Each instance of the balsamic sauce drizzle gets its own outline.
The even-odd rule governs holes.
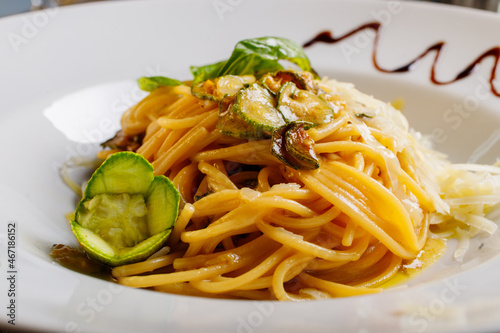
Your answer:
[[[324,43],[333,44],[341,41],[364,30],[373,30],[375,33],[374,44],[372,54],[372,61],[375,68],[380,71],[386,73],[398,73],[410,71],[414,65],[431,52],[435,52],[433,63],[431,68],[430,81],[437,85],[446,85],[468,77],[478,66],[485,59],[489,57],[494,57],[494,62],[490,74],[489,82],[491,91],[495,96],[500,97],[500,91],[496,89],[494,83],[496,76],[496,71],[500,58],[500,46],[493,47],[481,54],[454,78],[448,81],[439,81],[436,77],[436,68],[441,51],[446,42],[438,42],[432,45],[407,64],[395,69],[387,69],[382,67],[378,64],[377,57],[378,42],[381,35],[381,23],[377,22],[371,22],[362,25],[338,37],[333,36],[330,31],[325,31],[321,32],[302,46],[305,48],[311,46],[316,43]]]

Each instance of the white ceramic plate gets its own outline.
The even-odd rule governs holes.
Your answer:
[[[144,75],[164,75],[185,79],[190,77],[189,66],[206,64],[227,58],[235,43],[244,38],[274,35],[287,37],[303,43],[326,29],[338,36],[374,20],[382,23],[377,56],[379,65],[390,70],[405,65],[436,42],[445,41],[436,69],[438,80],[450,80],[486,50],[499,45],[500,17],[490,13],[429,4],[367,1],[254,1],[228,0],[198,1],[152,1],[98,2],[97,3],[0,19],[0,141],[1,145],[0,182],[1,274],[0,279],[1,327],[14,328],[7,324],[10,302],[14,300],[16,328],[45,331],[83,332],[210,332],[314,332],[319,331],[358,332],[477,332],[500,329],[500,263],[497,238],[474,240],[463,263],[452,262],[449,254],[435,266],[404,286],[376,295],[295,304],[287,303],[216,300],[177,296],[127,288],[73,272],[53,263],[48,254],[53,243],[75,244],[63,214],[73,209],[76,198],[59,178],[58,169],[71,156],[91,156],[96,144],[114,133],[121,112],[142,96],[133,80]],[[435,52],[428,54],[408,73],[389,74],[375,70],[372,60],[374,30],[363,30],[340,43],[316,45],[306,50],[319,74],[353,82],[362,90],[388,101],[403,97],[406,104],[405,112],[414,128],[433,135],[437,148],[449,154],[453,161],[491,163],[499,154],[500,98],[492,94],[487,83],[496,59],[488,56],[472,75],[451,85],[434,85],[429,79]],[[7,225],[16,223],[15,273],[9,273]],[[8,295],[11,274],[15,279],[15,298]]]

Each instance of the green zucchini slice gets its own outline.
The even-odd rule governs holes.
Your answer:
[[[235,75],[226,75],[224,76],[218,77],[212,80],[207,80],[194,85],[192,88],[192,94],[197,97],[201,99],[209,99],[215,101],[219,101],[226,95],[234,95],[240,90],[250,84],[255,82],[255,77],[252,75],[237,76]]]
[[[117,194],[124,193],[145,195],[154,177],[152,165],[147,160],[145,164],[143,155],[126,152],[114,154],[103,162],[99,168],[95,171],[88,182],[85,190],[84,197],[93,197],[99,194]]]
[[[214,81],[209,79],[196,84],[191,87],[191,91],[192,95],[200,99],[206,100],[217,101],[215,97],[216,85]]]
[[[246,122],[255,128],[270,132],[284,125],[285,121],[280,113],[275,107],[275,100],[272,94],[268,90],[257,83],[254,83],[246,88],[240,90],[236,95],[236,100],[233,106],[233,111],[241,117]]]
[[[84,196],[78,205],[75,213],[75,217],[71,224],[73,232],[84,250],[93,258],[107,265],[116,266],[136,262],[144,259],[159,249],[168,238],[178,215],[180,197],[178,192],[170,180],[164,176],[154,176],[152,165],[141,155],[131,152],[119,152],[110,156],[94,173],[87,185]]]
[[[216,87],[216,98],[219,100],[226,95],[234,95],[243,88],[246,87],[255,82],[255,77],[252,75],[239,76],[231,75],[227,75],[225,76],[219,77],[215,79]]]
[[[307,123],[306,127],[311,127],[330,122],[334,117],[334,111],[325,100],[319,97],[314,93],[310,91],[299,89],[294,82],[287,82],[280,89],[278,97],[277,108],[281,113],[287,122],[301,121],[302,122]]]
[[[236,98],[235,96],[226,95],[219,103],[219,118],[217,123],[217,127],[222,134],[242,139],[259,139],[268,137],[267,133],[262,130],[263,129],[256,128],[243,119],[240,115],[234,112],[233,108]]]

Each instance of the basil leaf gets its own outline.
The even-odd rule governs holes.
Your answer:
[[[198,67],[194,66],[190,67],[191,72],[194,78],[193,85],[193,86],[197,83],[213,78],[217,77],[219,75],[216,75],[224,65],[227,61],[222,61],[212,64]]]
[[[154,77],[143,77],[139,79],[138,80],[139,86],[142,90],[150,92],[155,90],[156,89],[161,86],[174,86],[181,85],[184,83],[178,80],[166,77],[160,76],[156,76]]]
[[[280,63],[280,60],[285,60],[293,63],[303,70],[311,72],[316,75],[310,64],[309,60],[301,46],[294,42],[288,39],[276,37],[261,37],[263,38],[246,39],[237,43],[229,59],[226,61],[199,67],[192,67],[191,70],[194,77],[194,84],[210,79],[225,75],[241,75],[252,74],[259,75],[285,69]]]

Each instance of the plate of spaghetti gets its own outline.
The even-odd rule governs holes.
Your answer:
[[[315,331],[481,332],[499,329],[500,199],[499,129],[500,85],[496,79],[500,45],[494,34],[500,27],[500,19],[496,14],[438,5],[384,1],[255,1],[251,3],[232,1],[149,1],[89,3],[1,19],[0,30],[7,36],[1,62],[12,64],[5,72],[0,130],[6,150],[0,186],[4,235],[7,316],[1,328],[40,331],[88,332],[187,331],[227,332]]]

